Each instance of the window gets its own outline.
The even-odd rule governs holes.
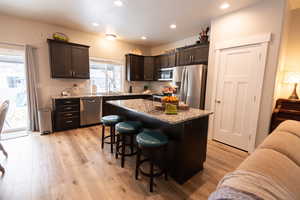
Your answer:
[[[97,86],[97,92],[118,92],[122,91],[122,70],[123,66],[119,64],[112,62],[96,60],[92,59],[94,60],[90,60],[90,76],[91,82],[92,84]]]
[[[0,103],[8,99],[10,103],[8,112],[4,123],[3,132],[12,132],[20,130],[25,130],[27,126],[27,101],[26,80],[25,75],[24,54],[24,50],[15,50],[8,48],[0,48],[0,93],[5,95],[0,95]]]

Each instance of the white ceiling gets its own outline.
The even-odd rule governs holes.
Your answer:
[[[114,0],[0,0],[0,13],[22,17],[58,25],[83,31],[97,33],[104,33],[109,32],[117,34],[119,39],[134,43],[152,46],[179,40],[199,33],[202,24],[209,24],[210,19],[256,3],[262,0],[226,0],[232,6],[224,11],[218,8],[225,0],[123,0],[124,5],[121,7],[116,7],[113,3]],[[173,30],[168,27],[171,23],[176,23],[177,28]],[[92,27],[91,22],[99,22],[99,27]],[[139,38],[145,35],[148,39],[144,41]]]

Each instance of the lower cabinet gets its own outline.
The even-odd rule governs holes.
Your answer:
[[[60,131],[79,128],[81,127],[80,119],[81,115],[80,110],[80,98],[72,98],[66,99],[68,98],[64,99],[53,99],[53,130],[56,131]],[[152,99],[152,95],[146,95],[140,94],[142,95],[137,95],[115,96],[106,96],[102,97],[103,99],[101,107],[103,116],[111,114],[110,110],[108,110],[106,105],[106,101],[114,100],[135,99],[141,99],[139,98],[148,99]],[[95,112],[91,109],[87,109],[86,112],[90,112],[88,111]],[[99,107],[95,107],[95,109],[99,109]],[[100,100],[99,103],[100,104]]]
[[[80,99],[78,98],[73,98],[71,99],[54,99],[53,102],[53,106],[54,110],[53,115],[53,119],[54,131],[59,131],[78,128],[80,127]]]

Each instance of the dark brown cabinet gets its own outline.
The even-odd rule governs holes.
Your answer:
[[[156,67],[157,69],[164,68],[168,68],[175,67],[176,65],[176,53],[174,52],[175,53],[167,54],[159,55],[155,57],[156,60],[155,64],[156,62]]]
[[[136,55],[132,54],[128,54],[124,57],[126,57],[126,68],[127,80],[130,81],[143,81],[144,79],[144,56]]]
[[[197,64],[207,64],[208,60],[209,50],[209,45],[207,44],[201,44],[199,45],[194,45],[177,49],[177,58],[176,62],[178,66],[190,65]]]
[[[178,66],[182,66],[187,65],[191,63],[190,60],[191,62],[191,53],[190,49],[182,49],[178,51],[177,56],[177,60],[176,62]]]
[[[90,75],[89,74],[89,46],[82,45],[78,44],[65,42],[49,39],[48,40],[50,57],[51,75],[52,78],[70,78],[89,79]]]
[[[207,45],[201,45],[199,46],[193,47],[192,50],[192,64],[198,64],[207,63],[209,54],[209,46]]]
[[[209,44],[196,44],[194,45],[188,46],[176,49],[170,53],[154,56],[145,56],[130,54],[126,55],[126,70],[127,77],[126,75],[128,81],[157,81],[159,78],[159,72],[163,70],[168,70],[162,68],[170,68],[178,66],[182,66],[198,64],[208,64]]]
[[[144,72],[143,70],[144,76],[144,80],[147,81],[152,81],[157,80],[157,70],[155,64],[155,57],[151,56],[145,56],[144,59]]]
[[[63,43],[54,42],[50,42],[49,45],[50,54],[50,58],[51,72],[52,78],[64,78],[70,76],[71,78],[72,74],[71,65],[72,64],[71,57],[71,50],[72,52],[71,46],[67,45],[66,45]]]
[[[160,62],[160,68],[168,68],[169,66],[169,59],[168,55],[161,55],[159,56]]]
[[[70,99],[54,99],[53,102],[53,106],[54,110],[53,115],[54,121],[53,119],[54,126],[54,130],[57,131],[79,128],[80,126],[80,99],[78,98],[72,98]]]
[[[87,79],[89,79],[90,75],[89,70],[89,49],[85,47],[76,46],[72,46],[72,65],[73,77]]]
[[[168,66],[171,67],[175,67],[176,65],[176,53],[175,52],[168,55]]]
[[[126,57],[126,67],[127,73],[126,71],[128,81],[153,81],[157,79],[157,71],[155,63],[155,57],[151,56],[143,56],[131,54],[127,54]]]

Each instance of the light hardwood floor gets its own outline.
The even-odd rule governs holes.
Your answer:
[[[205,163],[205,169],[196,175],[183,185],[176,184],[171,178],[167,182],[162,178],[157,179],[155,182],[157,186],[154,193],[148,192],[148,178],[140,178],[139,182],[134,179],[134,170],[135,158],[128,158],[124,169],[121,168],[119,163],[110,152],[108,144],[102,152],[100,145],[100,126],[92,127],[61,132],[45,136],[35,134],[25,137],[2,142],[8,152],[9,156],[8,160],[4,160],[4,156],[0,155],[0,161],[5,167],[7,172],[0,180],[0,200],[7,200],[101,200],[155,200],[168,199],[172,200],[195,199],[199,200],[206,199],[215,188],[219,180],[228,172],[233,171],[249,154],[216,142],[209,141],[208,146],[207,159]]]

